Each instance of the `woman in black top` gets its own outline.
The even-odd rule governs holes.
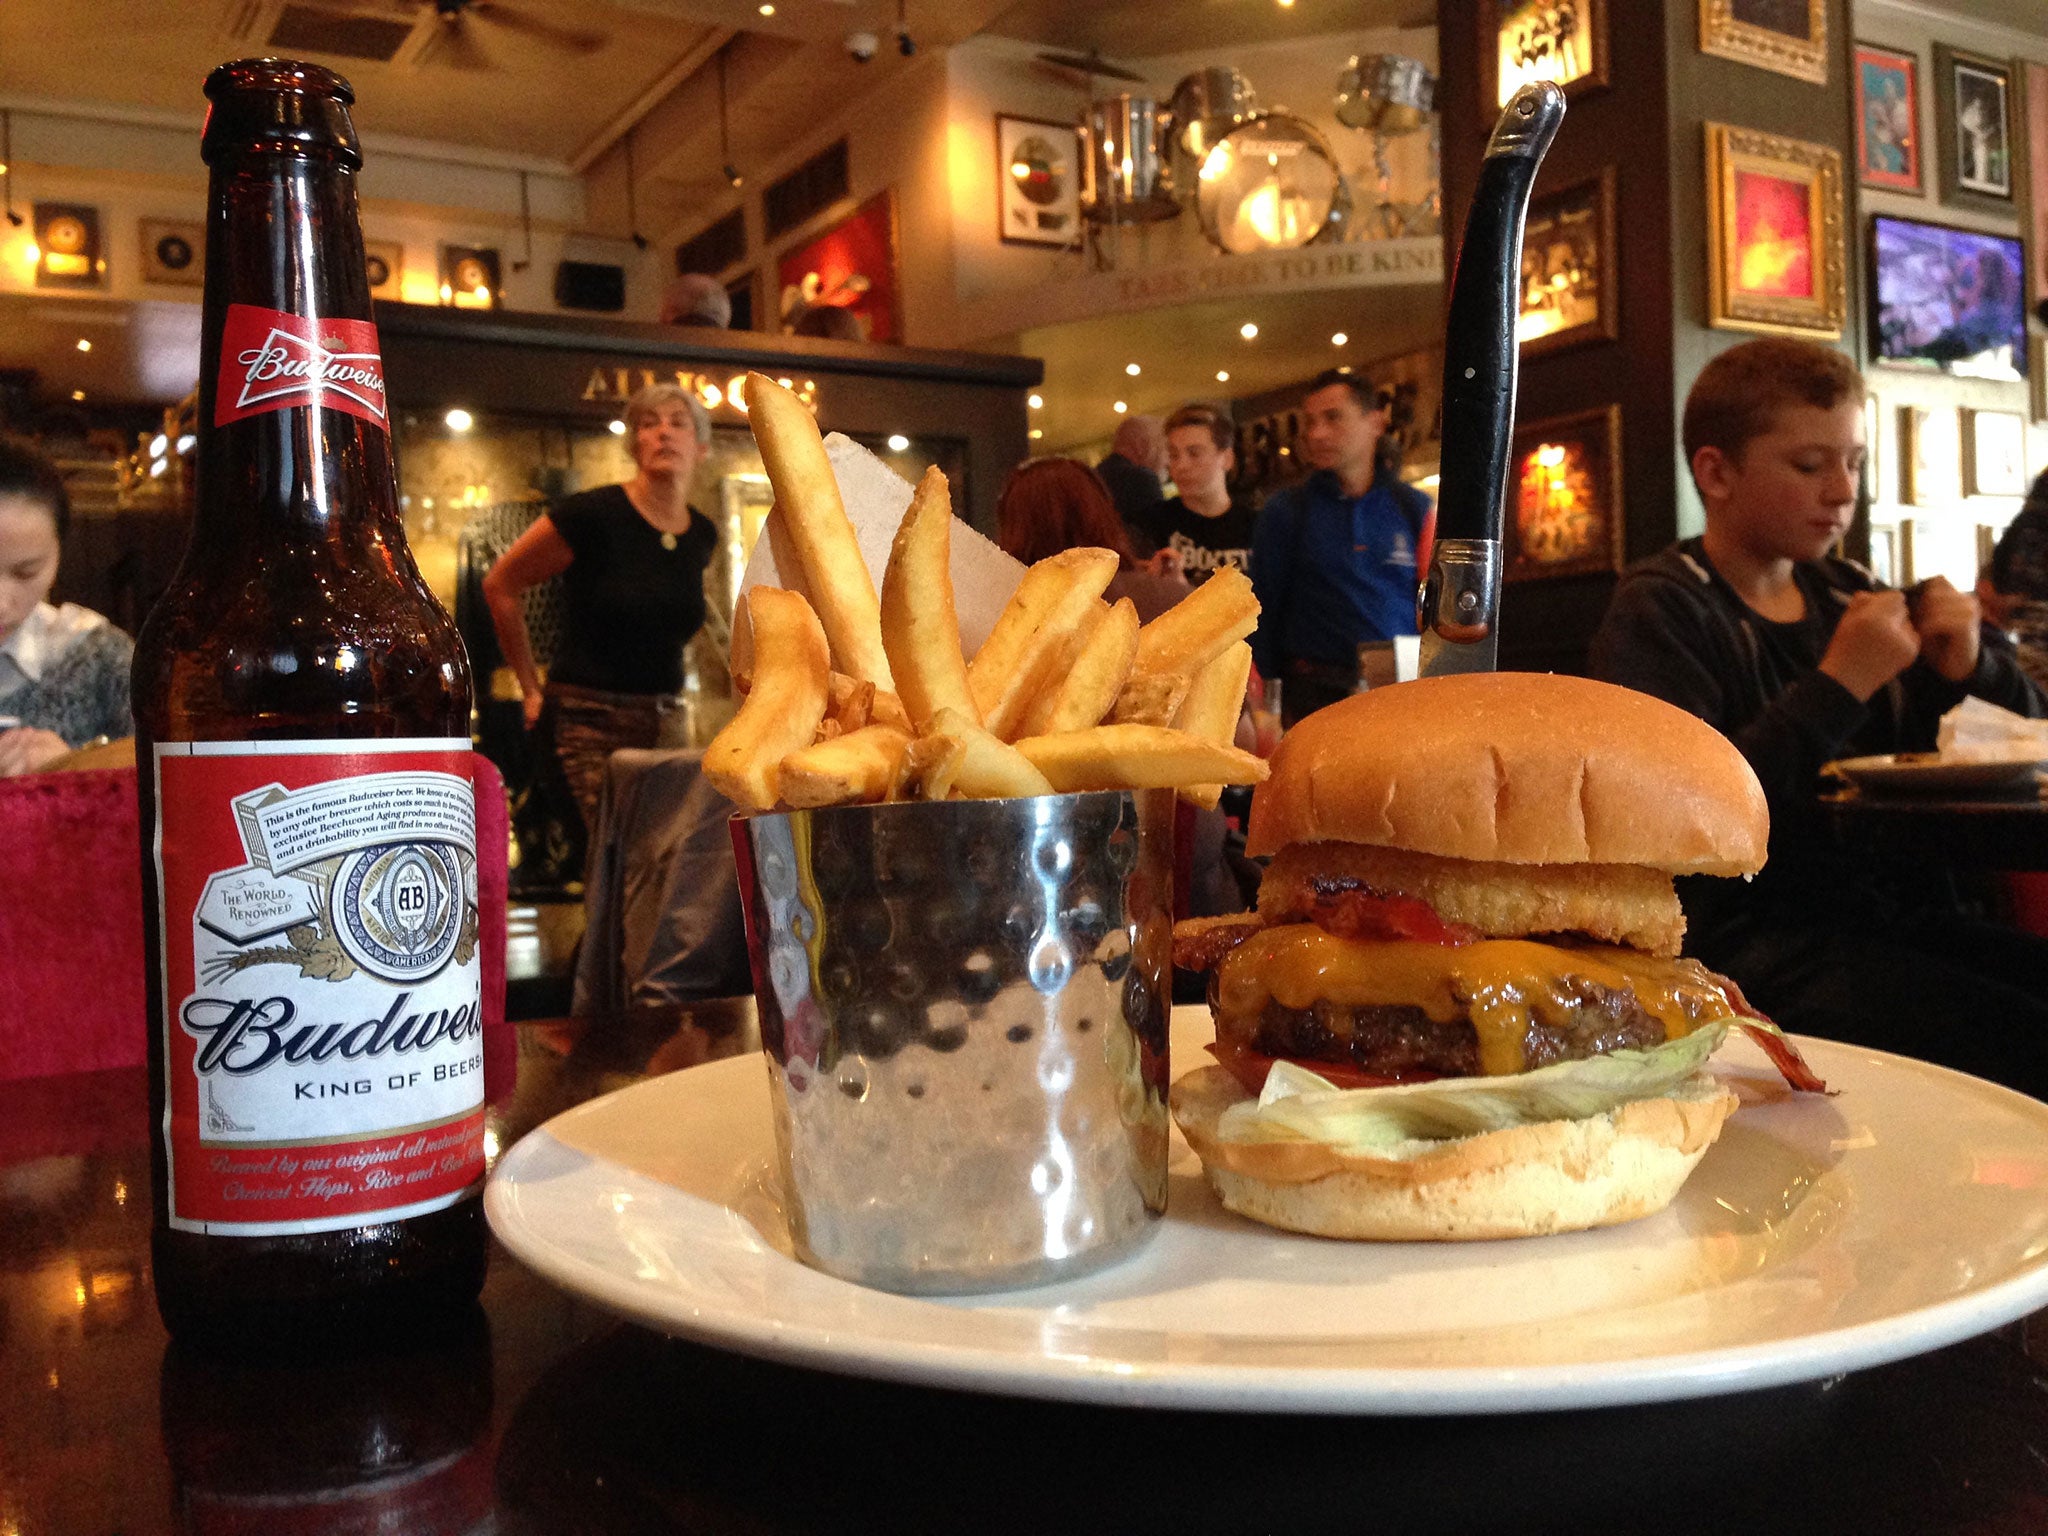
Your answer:
[[[594,824],[607,759],[615,749],[656,745],[661,703],[683,688],[683,649],[706,617],[702,576],[717,546],[717,529],[688,503],[688,488],[710,445],[709,419],[699,401],[678,386],[669,383],[640,390],[627,405],[624,419],[637,473],[627,482],[569,496],[541,517],[496,561],[482,585],[501,647],[519,680],[527,723],[550,737],[587,828]],[[563,577],[563,630],[545,689],[535,666],[520,597],[527,588],[556,576]]]

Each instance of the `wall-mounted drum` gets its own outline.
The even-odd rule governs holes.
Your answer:
[[[1397,54],[1354,56],[1341,76],[1334,104],[1336,118],[1347,126],[1393,136],[1411,132],[1425,125],[1433,114],[1437,78],[1419,61]]]
[[[1169,191],[1161,110],[1151,97],[1122,94],[1092,103],[1088,123],[1088,151],[1083,160],[1083,198],[1087,217],[1098,222],[1149,222],[1177,217],[1181,210]]]
[[[1249,81],[1234,67],[1212,67],[1187,75],[1176,85],[1169,102],[1170,141],[1173,148],[1198,162],[1227,132],[1257,115],[1257,99]]]
[[[1273,113],[1253,119],[1227,132],[1201,160],[1195,187],[1196,208],[1203,234],[1220,249],[1231,254],[1300,247],[1315,239],[1325,225],[1338,196],[1341,179],[1335,158],[1321,134],[1309,122],[1287,114]]]

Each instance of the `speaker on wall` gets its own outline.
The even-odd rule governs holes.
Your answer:
[[[622,311],[625,303],[625,275],[623,265],[565,261],[557,264],[554,288],[555,301],[565,308],[609,312]]]

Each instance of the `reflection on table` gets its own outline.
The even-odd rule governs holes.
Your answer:
[[[496,1253],[480,1311],[432,1341],[326,1360],[233,1366],[167,1349],[148,1288],[148,1105],[141,1071],[121,1071],[0,1084],[0,1528],[26,1533],[203,1531],[605,1532],[698,1531],[1289,1531],[1820,1533],[1937,1532],[2035,1536],[2048,1525],[2048,1314],[1915,1360],[1798,1388],[1642,1408],[1495,1418],[1380,1420],[1174,1414],[995,1399],[827,1376],[721,1354],[616,1323]],[[670,1027],[521,1026],[518,1091],[490,1119],[495,1149],[572,1104],[650,1075],[754,1048],[752,1000],[694,1006]]]

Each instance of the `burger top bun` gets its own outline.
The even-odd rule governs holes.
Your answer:
[[[1254,793],[1247,851],[1264,856],[1296,841],[1337,840],[1409,850],[1438,856],[1509,863],[1641,865],[1679,874],[1749,875],[1763,866],[1768,838],[1768,810],[1762,789],[1746,760],[1725,737],[1697,717],[1646,694],[1589,679],[1550,674],[1484,673],[1428,678],[1355,695],[1309,716],[1286,735],[1271,762],[1271,778]]]

